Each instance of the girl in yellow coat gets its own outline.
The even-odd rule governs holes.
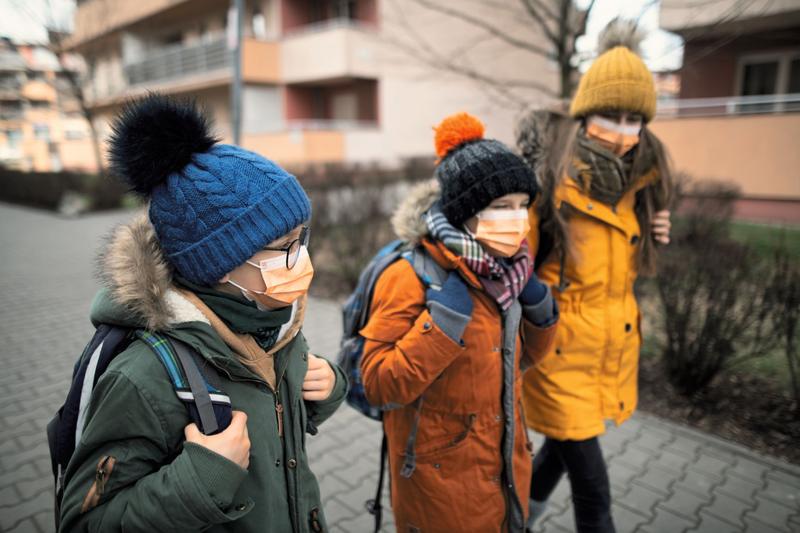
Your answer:
[[[638,357],[641,341],[639,312],[633,288],[638,273],[653,272],[656,242],[666,244],[669,238],[669,213],[666,209],[672,184],[663,147],[646,126],[655,114],[656,95],[652,75],[635,51],[636,31],[633,25],[614,21],[601,36],[601,48],[605,49],[581,80],[568,115],[538,111],[525,117],[518,128],[518,145],[541,181],[542,194],[531,212],[530,248],[537,251],[537,275],[552,288],[562,316],[552,351],[524,376],[523,395],[528,426],[547,436],[533,463],[529,527],[540,513],[565,470],[570,480],[578,532],[613,532],[608,476],[597,437],[604,432],[606,419],[620,424],[633,414],[637,400]]]

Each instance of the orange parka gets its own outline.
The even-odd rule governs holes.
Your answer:
[[[426,308],[425,288],[409,262],[401,259],[387,268],[376,283],[368,323],[361,333],[366,339],[361,370],[367,398],[375,405],[402,405],[384,412],[384,427],[388,442],[392,505],[398,532],[479,531],[483,532],[524,531],[531,472],[531,450],[521,409],[521,363],[531,361],[547,351],[556,327],[538,328],[523,318],[504,343],[503,317],[494,300],[483,291],[479,281],[461,259],[427,236],[419,216],[437,199],[437,187],[427,183],[411,195],[394,220],[396,232],[407,241],[419,243],[444,270],[458,270],[466,280],[474,305],[473,315],[463,335],[463,345],[459,345],[438,328]],[[405,448],[415,417],[419,416],[416,444],[416,468],[410,477],[401,476]]]
[[[536,270],[541,280],[551,286],[560,311],[559,325],[553,348],[537,365],[526,373],[524,381],[524,400],[528,425],[539,432],[558,440],[582,440],[602,434],[608,419],[620,424],[632,415],[637,403],[638,360],[641,341],[640,316],[633,285],[637,277],[637,259],[640,228],[635,211],[636,193],[656,178],[654,171],[639,178],[614,207],[593,199],[569,176],[565,175],[554,191],[555,206],[566,219],[566,239],[569,244],[564,260],[562,280],[560,253],[550,253]],[[531,231],[528,239],[532,251],[540,245],[539,215],[535,206],[530,209]],[[527,138],[543,139],[543,135],[532,134]]]

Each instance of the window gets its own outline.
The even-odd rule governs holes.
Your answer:
[[[777,89],[779,61],[771,61],[769,62],[744,64],[743,78],[741,96],[771,95],[777,93]]]
[[[49,141],[50,136],[49,135],[49,126],[46,124],[40,123],[36,123],[33,125],[34,133],[34,137],[40,140]]]
[[[18,129],[11,129],[6,131],[7,139],[9,148],[14,149],[18,148],[20,146],[22,139],[22,130]]]
[[[766,101],[755,103],[742,103],[737,106],[740,112],[767,112],[795,110],[800,109],[800,101],[794,97],[789,97],[789,101],[783,101],[785,97],[771,101],[770,95],[800,95],[800,50],[788,50],[784,51],[742,57],[739,62],[739,74],[737,94],[741,96],[766,97]]]

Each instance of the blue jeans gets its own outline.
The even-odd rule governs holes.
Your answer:
[[[571,487],[577,533],[614,533],[615,530],[610,510],[611,501],[608,474],[598,439],[594,438],[580,441],[563,441],[547,438],[543,446],[534,457],[531,487],[531,499],[541,502],[546,501],[566,470]]]

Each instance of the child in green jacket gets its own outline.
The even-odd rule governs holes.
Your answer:
[[[309,200],[294,176],[259,155],[234,146],[220,144],[209,134],[206,118],[192,104],[152,95],[127,106],[114,123],[109,156],[113,170],[149,201],[148,210],[114,232],[100,262],[105,285],[94,301],[91,321],[148,330],[186,343],[217,371],[233,408],[232,422],[224,431],[207,437],[191,422],[186,405],[179,399],[162,363],[142,340],[135,340],[111,364],[97,382],[81,428],[79,443],[66,471],[60,531],[135,531],[158,532],[207,531],[298,532],[327,530],[316,480],[307,463],[305,436],[334,412],[346,395],[347,379],[338,367],[310,353],[301,331],[307,292],[313,271],[306,247],[311,210]]]

